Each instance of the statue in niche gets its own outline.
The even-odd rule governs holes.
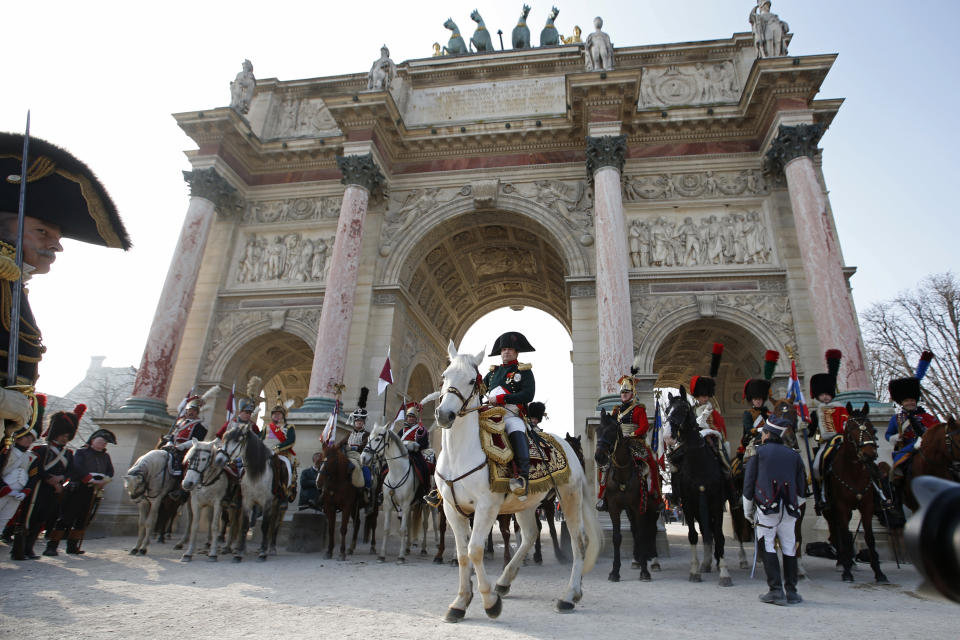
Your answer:
[[[248,113],[254,93],[256,82],[253,72],[253,65],[247,58],[242,65],[242,71],[237,74],[235,80],[230,83],[231,99],[230,107],[239,113],[243,115]]]
[[[594,20],[595,31],[588,36],[585,43],[586,67],[587,71],[605,71],[614,69],[614,61],[613,46],[608,34],[602,31],[603,22],[602,18],[598,16]]]
[[[368,74],[368,84],[367,89],[373,91],[389,91],[393,81],[397,73],[395,64],[390,57],[389,50],[385,44],[381,48],[381,54],[379,59],[374,62]]]
[[[757,0],[757,5],[751,11],[749,18],[753,33],[755,46],[758,58],[766,58],[786,56],[787,52],[789,27],[787,23],[779,19],[777,15],[770,12],[771,6],[771,0]]]

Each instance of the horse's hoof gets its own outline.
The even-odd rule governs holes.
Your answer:
[[[750,569],[750,564],[746,561],[744,560],[739,562],[739,568],[743,570]]]
[[[732,587],[733,585],[732,578],[728,577],[722,577],[724,578],[720,578],[718,585],[721,587]]]
[[[147,553],[147,549],[145,548],[143,548],[139,550],[139,554],[142,555],[146,555]]]
[[[574,593],[573,602],[576,603],[580,602],[583,596],[583,592],[584,591],[580,590]]]
[[[183,549],[183,543],[178,543],[172,548],[175,550],[179,550]]]
[[[650,568],[651,571],[656,572],[660,572],[661,570],[661,566],[658,562],[654,561],[656,562],[651,563]]]
[[[456,623],[460,621],[464,618],[466,613],[464,609],[449,608],[444,618],[444,621],[450,623]]]
[[[218,556],[214,556],[208,556],[207,559],[208,562],[217,562],[218,560]]]
[[[703,581],[700,574],[690,574],[689,577],[689,582],[699,583]]]
[[[398,557],[398,558],[396,561],[397,564],[400,565],[406,564],[407,560],[403,557]]]
[[[131,555],[138,555],[139,551],[138,549],[134,548],[135,549],[131,549],[129,553]]]
[[[233,559],[233,563],[241,563],[243,558],[240,556],[234,556]]]
[[[496,584],[494,589],[496,594],[500,596],[504,596],[508,595],[511,589],[511,585],[504,585]]]
[[[458,567],[459,565],[459,563],[457,559],[456,558],[452,558],[449,562],[449,565],[453,567]]]
[[[876,584],[881,584],[885,585],[890,584],[890,583],[887,577],[882,573],[880,573],[876,578]]]
[[[381,564],[385,563],[386,559],[384,558],[386,557],[380,556],[377,558],[377,562]],[[327,557],[329,557],[328,555]]]
[[[443,564],[443,560],[442,557],[441,557],[437,556],[439,557],[434,557],[433,562],[435,564]]]
[[[639,569],[642,567],[642,563],[638,561],[635,560],[631,562],[631,568],[634,569]]]
[[[190,555],[186,554],[182,556],[181,561],[181,562],[186,563],[188,563],[192,561],[192,555]]]
[[[277,556],[278,554],[276,547],[271,547],[269,551],[269,555],[272,556]]]
[[[574,611],[575,605],[574,603],[558,599],[555,606],[558,613],[571,613]]]
[[[845,582],[850,582],[850,583],[854,582],[854,578],[851,572],[844,572],[842,576],[842,581]]]
[[[324,557],[327,559],[332,559],[333,555],[332,551],[329,551],[325,553]]]
[[[712,565],[709,563],[705,563],[701,565],[700,570],[701,573],[710,573],[712,569]]]
[[[345,553],[341,553],[340,555],[339,553],[338,560],[341,561],[346,561],[347,558]]]
[[[649,572],[647,571],[641,571],[639,578],[640,581],[647,582],[651,582],[652,578]]]
[[[259,554],[257,558],[257,561],[260,562],[265,562],[267,559],[267,555],[265,554]]]
[[[615,582],[619,582],[620,580],[620,575],[617,573],[611,572],[608,576],[608,581]]]
[[[502,598],[498,593],[496,601],[493,606],[485,609],[485,612],[488,617],[492,619],[496,619],[501,614],[502,610]]]

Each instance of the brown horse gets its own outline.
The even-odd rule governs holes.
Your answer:
[[[855,410],[849,402],[846,407],[849,417],[844,428],[844,434],[835,438],[839,442],[835,454],[823,456],[820,461],[820,473],[827,493],[823,513],[829,524],[831,538],[837,550],[839,561],[843,568],[842,581],[853,582],[854,543],[849,528],[853,510],[859,511],[864,531],[864,538],[867,544],[870,562],[877,583],[884,584],[888,582],[880,567],[872,525],[875,507],[874,493],[881,478],[881,472],[876,465],[877,451],[876,430],[868,418],[869,406],[866,402],[861,410]]]
[[[904,503],[915,513],[919,507],[910,485],[913,477],[928,475],[960,482],[960,426],[953,416],[949,416],[946,423],[939,423],[927,429],[922,437],[921,443],[911,462],[908,477],[905,482]]]
[[[360,514],[361,489],[354,487],[351,478],[352,474],[349,468],[349,462],[340,445],[324,444],[323,449],[323,461],[317,476],[317,486],[328,525],[328,548],[325,558],[332,558],[335,541],[336,520],[337,510],[342,514],[340,527],[341,539],[339,560],[347,560],[346,539],[349,520],[354,519],[354,531],[349,551],[352,555],[355,549],[361,521]]]
[[[620,422],[602,409],[600,426],[597,433],[596,461],[599,466],[611,465],[605,493],[609,513],[613,527],[612,537],[614,548],[613,567],[607,579],[614,582],[620,581],[621,512],[626,512],[633,538],[634,565],[639,565],[641,581],[651,581],[651,576],[647,564],[656,554],[656,525],[658,514],[653,498],[653,491],[648,491],[630,446],[630,440],[623,436]]]

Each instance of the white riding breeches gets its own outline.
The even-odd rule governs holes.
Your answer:
[[[505,431],[508,434],[516,432],[524,432],[526,429],[526,425],[523,419],[516,415],[517,409],[516,405],[506,405],[508,412],[504,418]]]
[[[785,509],[781,506],[780,512],[766,515],[761,512],[758,513],[757,529],[758,535],[765,543],[765,549],[769,552],[775,552],[775,539],[779,537],[782,553],[786,556],[796,556],[796,549],[795,528],[796,518],[786,513]]]

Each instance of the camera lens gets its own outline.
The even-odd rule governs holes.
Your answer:
[[[954,601],[960,603],[960,484],[929,476],[921,476],[913,480],[911,487],[922,507],[907,523],[905,535],[907,548],[913,562],[920,572],[940,593]]]

